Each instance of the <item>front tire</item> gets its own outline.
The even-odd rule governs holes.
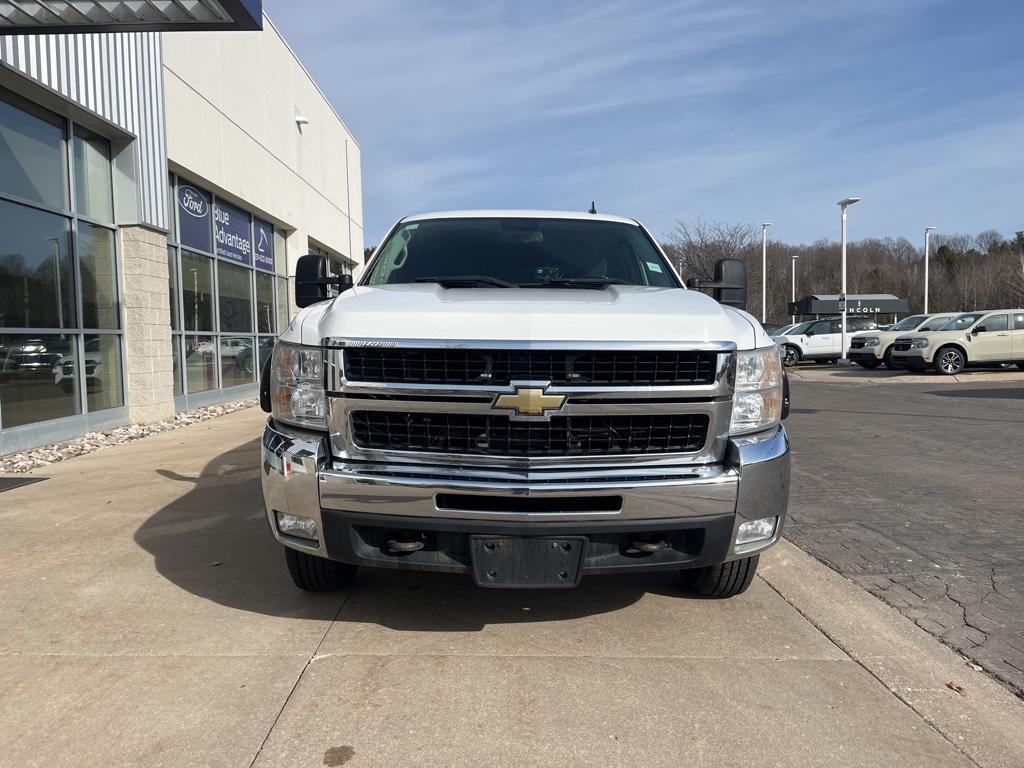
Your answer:
[[[350,585],[357,571],[357,566],[333,561],[285,547],[285,557],[289,573],[295,586],[305,591],[317,592],[342,590]]]
[[[966,366],[967,361],[963,352],[955,347],[943,347],[936,352],[933,362],[933,366],[936,372],[942,375],[956,375],[962,372]]]
[[[782,359],[782,363],[784,367],[792,367],[796,365],[800,362],[801,356],[800,351],[795,347],[790,345],[786,345],[783,350]]]
[[[892,355],[893,347],[891,344],[885,351],[883,357],[883,362],[886,368],[891,371],[897,370],[896,366],[892,363]]]
[[[684,586],[688,592],[698,596],[712,598],[728,598],[741,594],[746,591],[753,579],[759,560],[759,555],[695,569],[682,570]]]
[[[1017,362],[1016,364],[1019,369],[1023,371],[1024,371],[1024,362]]]

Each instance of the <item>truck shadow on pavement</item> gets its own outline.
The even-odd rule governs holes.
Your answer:
[[[339,621],[370,623],[403,631],[478,631],[490,624],[565,620],[610,612],[632,605],[648,593],[683,596],[677,572],[584,578],[579,588],[563,590],[498,590],[477,588],[468,576],[373,569],[362,569],[348,593],[310,594],[296,589],[288,576],[281,545],[273,539],[267,527],[259,478],[259,440],[255,439],[219,455],[208,463],[198,478],[159,468],[159,476],[183,484],[183,493],[144,522],[133,535],[137,544],[153,556],[155,568],[163,577],[189,593],[227,607],[274,616],[300,618],[335,618]]]

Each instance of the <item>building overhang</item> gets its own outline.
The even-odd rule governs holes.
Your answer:
[[[259,30],[263,29],[262,0],[0,0],[0,35],[17,34],[126,32],[226,30]]]

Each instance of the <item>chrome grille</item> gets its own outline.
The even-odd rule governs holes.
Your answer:
[[[548,422],[515,421],[504,415],[481,415],[458,413],[408,413],[393,411],[352,411],[351,416],[351,434],[356,447],[375,450],[519,457],[562,457],[640,455],[694,452],[704,447],[710,418],[707,414],[572,416],[554,417]]]
[[[668,386],[709,384],[715,381],[717,354],[712,351],[634,351],[501,349],[351,347],[344,350],[343,364],[345,379],[357,382],[439,385],[506,385],[514,381],[545,381],[558,386]]]

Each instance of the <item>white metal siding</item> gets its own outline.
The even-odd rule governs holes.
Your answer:
[[[162,45],[160,32],[110,33],[0,36],[0,62],[38,81],[73,102],[137,137],[134,143],[136,160],[140,223],[163,229],[167,228],[167,152],[161,63]]]

